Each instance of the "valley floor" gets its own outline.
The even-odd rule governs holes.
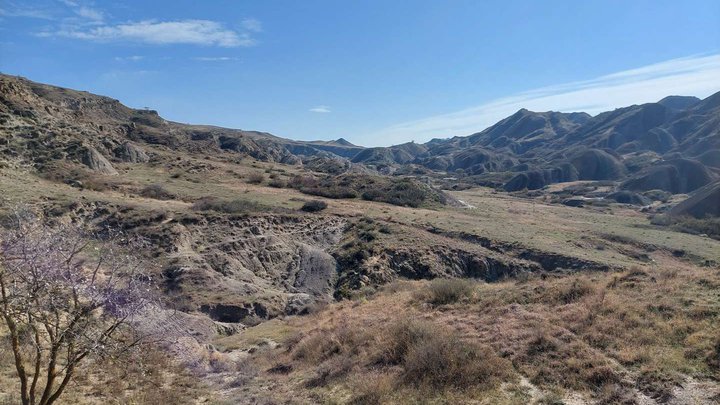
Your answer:
[[[410,208],[354,199],[325,200],[329,208],[318,214],[297,211],[310,197],[290,188],[277,188],[245,181],[251,173],[268,173],[287,180],[301,171],[296,167],[215,159],[188,158],[164,165],[116,164],[120,175],[102,177],[103,187],[81,189],[43,179],[20,167],[0,171],[0,184],[6,204],[30,203],[59,218],[110,219],[130,229],[141,231],[168,245],[153,252],[165,266],[177,262],[207,264],[203,273],[187,272],[184,286],[168,295],[198,325],[212,325],[199,333],[197,350],[203,350],[203,370],[188,370],[170,362],[159,373],[132,386],[117,387],[112,399],[101,389],[108,379],[123,380],[121,371],[105,364],[91,371],[86,380],[73,386],[69,398],[78,403],[162,403],[165,397],[177,402],[228,404],[384,403],[573,404],[591,403],[684,404],[720,402],[720,241],[652,225],[643,214],[623,206],[574,208],[546,203],[541,199],[521,198],[483,188],[452,193],[467,206]],[[282,288],[296,288],[284,275],[274,276],[268,263],[287,265],[283,257],[297,254],[292,241],[330,250],[341,260],[361,250],[369,252],[354,271],[339,276],[337,298],[302,309],[305,314],[281,314],[288,299]],[[201,308],[220,303],[239,306],[261,303],[269,315],[259,320],[225,324]],[[210,196],[220,200],[242,199],[264,207],[260,212],[226,213],[193,209],[195,201]],[[257,247],[247,262],[259,263],[253,274],[234,269],[232,260]],[[10,391],[13,385],[8,353],[2,353],[1,388]],[[172,197],[159,199],[141,195],[141,189],[160,183]],[[254,285],[266,288],[252,296],[239,294]],[[334,287],[302,284],[302,288],[321,290]],[[8,393],[0,402],[13,403]],[[263,243],[248,242],[249,235]]]

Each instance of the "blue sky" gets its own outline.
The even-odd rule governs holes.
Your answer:
[[[0,0],[0,71],[39,81],[111,96],[132,107],[151,107],[170,120],[266,131],[293,139],[346,139],[366,146],[385,145],[474,133],[519,109],[597,112],[629,104],[653,101],[671,93],[704,97],[720,89],[720,1],[589,1],[363,0],[170,1]]]

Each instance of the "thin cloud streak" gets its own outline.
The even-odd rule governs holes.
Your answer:
[[[113,58],[117,61],[122,62],[126,61],[135,62],[140,61],[144,59],[144,56],[134,55],[133,56],[117,57]]]
[[[0,17],[4,17],[17,18],[15,17],[49,20],[53,20],[54,16],[47,10],[39,8],[20,6],[17,5],[13,2],[4,2],[0,8]]]
[[[329,106],[323,105],[321,105],[319,106],[314,107],[308,110],[311,112],[318,113],[330,113],[331,111]]]
[[[219,22],[207,20],[193,20],[163,21],[148,20],[137,22],[133,22],[114,25],[104,25],[87,29],[83,29],[78,27],[62,29],[54,32],[42,32],[36,35],[43,37],[50,37],[55,36],[100,42],[106,42],[123,41],[157,45],[184,44],[226,47],[248,47],[256,45],[257,41],[247,33],[237,32],[226,28]]]
[[[394,125],[362,137],[369,143],[387,146],[412,140],[424,142],[434,138],[442,138],[467,135],[477,132],[512,114],[522,108],[538,111],[554,110],[563,112],[584,111],[593,115],[605,111],[630,105],[657,101],[668,95],[692,95],[704,98],[720,89],[720,54],[675,59],[663,62],[599,77],[592,80],[575,82],[542,88],[499,99],[460,111]]]
[[[236,57],[232,57],[222,56],[220,57],[194,57],[193,60],[200,61],[236,61],[240,59]]]
[[[104,18],[104,14],[100,11],[86,6],[81,6],[74,12],[81,17],[97,22],[102,22]]]

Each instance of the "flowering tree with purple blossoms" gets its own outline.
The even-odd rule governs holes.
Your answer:
[[[26,214],[15,214],[9,226],[0,229],[0,315],[4,324],[0,323],[0,335],[5,334],[12,351],[19,384],[20,396],[23,405],[47,405],[55,403],[72,380],[81,363],[89,359],[115,358],[129,353],[152,340],[152,328],[142,328],[144,315],[155,307],[150,278],[144,273],[142,263],[126,253],[129,242],[117,234],[107,234],[101,239],[89,237],[80,227],[70,225],[48,226]]]

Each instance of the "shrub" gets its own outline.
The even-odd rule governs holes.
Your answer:
[[[400,206],[407,206],[417,208],[425,202],[434,199],[432,193],[427,187],[409,179],[396,180],[386,185],[376,183],[374,187],[370,187],[363,192],[362,197],[364,200],[384,202]]]
[[[357,192],[351,188],[348,187],[331,185],[326,187],[322,186],[314,187],[303,187],[299,189],[302,193],[335,199],[342,199],[357,198]]]
[[[386,403],[386,399],[394,393],[394,381],[392,376],[378,373],[374,373],[357,380],[353,385],[353,391],[356,393],[350,401],[350,405],[378,405]]]
[[[236,365],[228,358],[224,355],[218,352],[211,352],[208,361],[209,369],[211,373],[222,373],[231,371],[236,368]]]
[[[713,344],[710,352],[707,357],[707,362],[710,367],[716,370],[720,370],[720,337],[718,337]]]
[[[351,358],[347,356],[337,356],[329,359],[316,368],[315,375],[313,376],[305,382],[306,387],[312,388],[325,386],[334,380],[345,376],[349,374],[354,366]]]
[[[704,234],[712,238],[720,240],[720,217],[711,217],[700,219],[687,216],[675,218],[671,219],[671,225],[672,229],[681,232],[693,234]]]
[[[588,279],[575,279],[570,285],[561,285],[555,297],[558,302],[565,304],[569,304],[577,301],[583,297],[592,293],[595,291],[595,287]]]
[[[465,341],[455,334],[447,332],[433,324],[422,322],[404,322],[390,330],[388,348],[382,353],[382,361],[387,364],[400,364],[403,368],[401,378],[404,383],[421,388],[431,388],[437,390],[452,388],[461,389],[492,384],[504,377],[509,376],[511,367],[509,361],[500,358],[489,348]]]
[[[142,197],[155,199],[160,200],[171,200],[176,198],[176,196],[165,189],[162,185],[158,184],[153,184],[145,187],[139,192]]]
[[[331,330],[321,330],[314,334],[304,338],[298,343],[294,347],[292,354],[293,359],[303,361],[310,364],[319,364],[333,357],[338,355],[346,357],[357,353],[360,348],[367,346],[368,342],[373,336],[369,334],[351,327],[345,324],[343,324]]]
[[[391,327],[388,332],[388,342],[386,346],[380,353],[378,362],[388,365],[394,365],[401,364],[404,360],[411,348],[420,342],[432,339],[434,335],[438,335],[439,331],[435,325],[427,322],[409,321],[404,321]]]
[[[328,204],[326,202],[318,200],[312,200],[307,202],[301,207],[302,212],[303,211],[308,212],[318,212],[323,210],[327,208]]]
[[[290,182],[291,187],[298,189],[305,188],[310,188],[317,187],[319,182],[314,176],[310,175],[296,175]]]
[[[508,375],[509,362],[498,357],[490,348],[463,341],[455,336],[440,336],[436,335],[434,339],[423,340],[409,350],[404,363],[404,380],[419,387],[431,387],[436,389],[455,388],[468,388],[492,383],[494,379]]]
[[[274,178],[267,184],[271,187],[278,188],[285,188],[287,184],[286,183],[283,179],[279,178]]]
[[[258,375],[258,370],[256,366],[251,362],[246,359],[239,361],[235,367],[236,374],[232,376],[234,377],[225,385],[229,388],[236,388],[244,386]]]
[[[192,209],[198,211],[208,211],[210,210],[220,212],[233,214],[255,212],[264,210],[263,206],[255,202],[241,199],[227,200],[220,200],[213,197],[206,197],[193,202]]]
[[[427,289],[427,294],[426,301],[433,305],[444,305],[458,302],[459,300],[470,298],[474,292],[475,282],[472,280],[455,278],[453,279],[435,279],[431,281]]]
[[[247,179],[247,183],[252,184],[261,184],[265,179],[265,177],[263,173],[259,172],[254,172],[249,174]]]

